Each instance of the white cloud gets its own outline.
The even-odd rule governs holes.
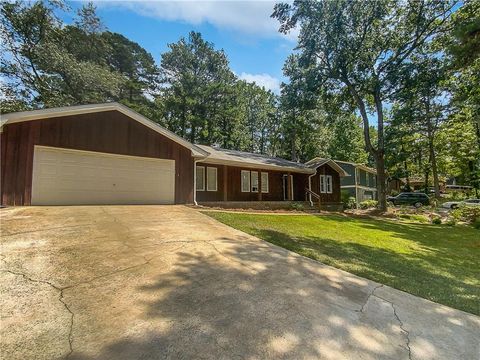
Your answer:
[[[95,4],[101,7],[111,6],[127,8],[142,15],[169,21],[182,21],[193,24],[209,23],[219,28],[232,30],[257,37],[265,37],[280,36],[295,41],[297,37],[297,33],[293,30],[291,34],[283,35],[278,32],[279,24],[277,20],[270,17],[273,11],[276,1],[248,0],[234,1],[236,0],[224,1],[216,0],[194,1],[187,0],[171,1],[158,0],[154,1],[129,0],[127,1],[99,1]]]
[[[281,83],[279,79],[265,73],[259,74],[252,74],[243,72],[237,77],[248,82],[253,82],[260,86],[272,91],[277,94],[281,93],[280,92],[280,85]]]

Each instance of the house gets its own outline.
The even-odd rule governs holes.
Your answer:
[[[350,162],[334,160],[343,170],[349,174],[341,179],[341,191],[348,191],[351,197],[355,197],[357,204],[366,200],[378,200],[376,187],[377,175],[376,170],[361,164]]]
[[[117,103],[107,103],[56,108],[5,114],[1,118],[1,204],[11,206],[34,205],[115,204],[184,204],[217,202],[292,201],[303,201],[311,199],[306,190],[318,195],[321,205],[340,205],[340,178],[347,174],[331,160],[307,164],[302,164],[262,155],[192,144],[127,107]]]

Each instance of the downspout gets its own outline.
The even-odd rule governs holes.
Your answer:
[[[308,185],[309,191],[313,191],[311,189],[311,179],[315,174],[316,176],[317,170],[317,169],[314,170],[316,171],[312,174],[308,176]],[[309,198],[310,206],[313,207],[313,203],[311,193],[309,193]]]
[[[359,206],[358,195],[357,178],[357,170],[358,170],[356,166],[355,167],[355,172],[354,170],[355,176],[354,180],[355,182],[355,195],[357,210]]]
[[[196,200],[197,195],[196,184],[196,171],[197,163],[204,159],[196,159],[198,160],[194,160],[194,171],[193,191],[193,201],[195,206],[198,206],[197,199]]]

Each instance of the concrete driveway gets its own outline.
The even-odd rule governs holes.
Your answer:
[[[475,316],[421,299],[299,256],[223,225],[193,209],[181,206],[91,206],[87,207],[40,207],[4,209],[0,210],[2,236],[0,353],[4,359],[163,359],[265,359],[269,358],[314,359],[479,359],[480,318]]]

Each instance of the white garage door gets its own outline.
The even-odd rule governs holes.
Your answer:
[[[175,161],[171,160],[117,155],[39,146],[35,146],[34,155],[32,191],[32,205],[70,205],[93,204],[174,204],[174,197]]]

